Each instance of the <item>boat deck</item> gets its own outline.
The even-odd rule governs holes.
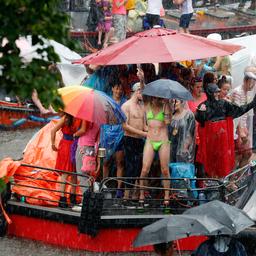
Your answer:
[[[134,207],[129,209],[123,206],[119,206],[115,204],[115,200],[112,200],[113,206],[103,210],[100,217],[100,227],[141,227],[151,223],[159,219],[166,217],[170,213],[178,212],[174,209],[166,212],[162,207],[155,208],[149,207],[142,209],[135,205],[134,203]],[[51,207],[36,205],[29,204],[24,202],[17,201],[16,199],[11,199],[7,201],[8,208],[7,209],[9,213],[14,214],[19,214],[31,217],[35,217],[58,221],[62,221],[66,223],[77,224],[80,222],[81,212],[74,211],[70,208],[64,209],[56,207]]]

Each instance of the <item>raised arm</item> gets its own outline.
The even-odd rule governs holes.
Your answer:
[[[140,82],[141,90],[143,90],[145,86],[145,81],[144,72],[141,67],[138,66],[137,69],[137,77],[138,77]]]
[[[226,106],[228,116],[233,116],[231,117],[235,118],[239,117],[247,112],[251,109],[256,106],[256,95],[255,95],[252,102],[249,103],[241,106],[236,105],[229,102],[225,101],[225,108]]]

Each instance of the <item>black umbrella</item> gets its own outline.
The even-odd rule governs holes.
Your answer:
[[[233,232],[223,225],[219,223],[213,219],[206,216],[200,216],[186,215],[182,215],[172,215],[170,216],[155,222],[154,223],[143,228],[136,238],[133,244],[134,247],[138,247],[146,245],[156,244],[161,243],[165,243],[187,237],[191,236],[208,235],[206,236],[215,235],[226,233],[230,233]]]
[[[218,222],[232,230],[233,234],[237,234],[248,227],[249,227],[255,224],[254,223],[247,214],[243,211],[235,207],[222,202],[217,200],[215,200],[205,204],[195,207],[189,209],[184,212],[185,215],[204,215],[214,219]]]
[[[179,83],[179,82],[168,79],[160,79],[152,82],[146,85],[142,92],[143,95],[151,96],[156,97],[168,99],[172,99],[189,100],[193,99],[193,98],[190,92],[183,86]]]

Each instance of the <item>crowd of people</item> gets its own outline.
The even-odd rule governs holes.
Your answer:
[[[110,95],[123,111],[127,119],[125,123],[117,125],[104,125],[100,127],[93,123],[82,121],[78,128],[66,112],[52,132],[53,150],[57,150],[54,143],[54,135],[58,129],[62,129],[64,140],[68,146],[73,138],[78,138],[78,146],[76,150],[76,165],[70,162],[59,167],[59,161],[63,164],[63,159],[72,159],[62,142],[59,147],[56,168],[70,171],[75,169],[79,173],[86,173],[97,178],[117,177],[116,198],[122,198],[124,204],[129,204],[130,199],[137,200],[143,207],[148,193],[147,187],[148,183],[147,177],[162,177],[163,195],[163,205],[168,207],[170,199],[170,177],[173,177],[170,163],[181,163],[185,166],[194,165],[196,170],[195,175],[199,177],[222,178],[229,174],[233,169],[241,167],[247,164],[252,154],[252,117],[249,111],[255,107],[256,99],[253,92],[256,82],[256,67],[248,66],[244,71],[244,81],[241,87],[232,89],[232,79],[226,76],[227,67],[222,65],[223,69],[217,71],[214,67],[217,62],[221,62],[220,58],[213,58],[209,60],[194,61],[186,66],[181,63],[165,63],[157,65],[151,64],[98,67],[89,66],[91,76],[85,80],[83,85],[103,90]],[[148,96],[143,96],[142,92],[147,84],[160,78],[176,80],[191,92],[193,99],[189,101],[175,99],[171,100]],[[107,154],[103,166],[103,171],[100,175],[97,153],[98,147],[105,147]],[[60,206],[67,205],[63,192],[60,201]],[[86,178],[79,177],[79,184],[87,185]],[[64,179],[69,175],[65,174]],[[140,188],[135,191],[135,187]],[[212,71],[207,70],[211,67]]]
[[[98,38],[97,42],[98,48],[106,48],[110,44],[114,43],[119,42],[126,38],[126,33],[131,31],[131,28],[129,28],[127,21],[129,14],[136,9],[136,0],[92,0],[90,4],[90,10],[89,17],[87,23],[90,31],[98,31]],[[140,12],[140,15],[142,15],[143,19],[141,30],[145,30],[150,29],[156,26],[165,27],[164,21],[162,18],[165,12],[163,6],[162,0],[143,0],[146,6],[145,13]],[[174,6],[180,9],[181,15],[179,25],[181,31],[189,34],[189,25],[194,12],[192,4],[192,0],[175,0],[173,2]]]

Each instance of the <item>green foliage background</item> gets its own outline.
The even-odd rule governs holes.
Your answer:
[[[5,189],[6,188],[6,184],[4,180],[2,179],[0,179],[0,193],[2,193]]]
[[[37,90],[41,101],[47,106],[51,103],[58,106],[61,106],[61,101],[57,94],[57,87],[60,76],[58,72],[49,71],[49,64],[59,62],[58,56],[56,55],[52,46],[42,49],[37,50],[38,54],[46,54],[48,61],[34,58],[32,62],[24,64],[19,56],[20,51],[14,42],[21,36],[25,36],[32,35],[32,45],[43,44],[42,38],[55,40],[69,47],[74,48],[69,38],[69,16],[65,13],[61,12],[58,8],[61,0],[0,0],[0,69],[2,69],[2,75],[0,75],[0,88],[5,88],[9,94],[10,92],[23,98],[31,98],[33,87]]]

